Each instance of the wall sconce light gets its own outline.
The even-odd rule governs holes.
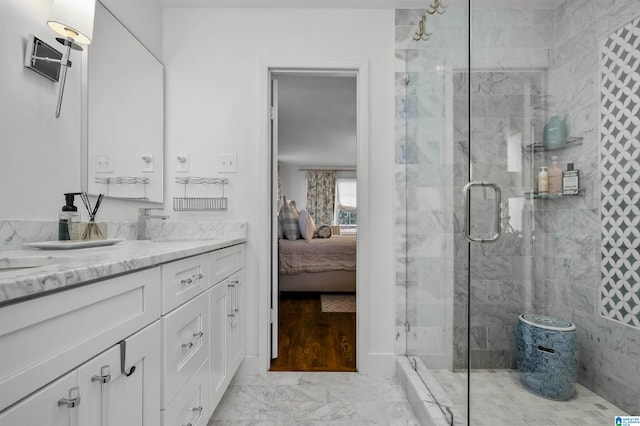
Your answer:
[[[35,65],[36,60],[41,60],[46,62],[59,64],[61,73],[60,80],[59,93],[55,116],[59,119],[64,90],[67,68],[71,66],[71,62],[69,60],[71,49],[82,51],[83,49],[79,44],[87,45],[91,43],[93,31],[95,8],[95,0],[53,0],[53,4],[49,16],[47,23],[50,28],[61,36],[55,39],[67,48],[60,59],[37,56],[35,51],[31,51],[31,63]]]

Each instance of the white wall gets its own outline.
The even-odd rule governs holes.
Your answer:
[[[80,55],[72,53],[73,66],[68,70],[66,87],[60,119],[54,116],[58,93],[58,84],[50,81],[23,66],[27,35],[31,33],[62,52],[62,46],[55,39],[55,35],[46,24],[51,0],[10,0],[4,3],[0,17],[0,35],[2,51],[0,58],[1,79],[0,84],[0,202],[0,217],[8,219],[56,219],[64,200],[63,193],[79,189],[81,124],[80,120],[81,96],[80,80],[82,68]]]
[[[64,202],[63,192],[80,191],[81,143],[81,85],[83,53],[73,52],[71,59],[73,64],[68,73],[60,119],[54,117],[59,85],[50,81],[23,66],[27,34],[31,33],[60,50],[63,46],[55,41],[55,35],[46,24],[52,0],[8,0],[3,3],[0,18],[0,35],[2,79],[0,83],[0,197],[0,219],[15,219],[55,220]],[[107,7],[119,13],[132,30],[140,33],[145,42],[152,42],[156,54],[161,54],[162,31],[161,8],[152,0],[131,2],[127,0],[104,0]],[[134,203],[106,201],[103,205],[103,219],[136,219],[138,205]],[[128,3],[137,3],[134,8]]]
[[[258,318],[257,312],[266,301],[257,299],[269,285],[268,266],[269,262],[268,247],[264,242],[269,213],[259,211],[264,196],[266,164],[260,164],[260,153],[266,151],[261,127],[266,109],[262,104],[263,63],[271,61],[309,62],[355,62],[368,64],[369,89],[368,150],[370,199],[369,220],[373,231],[366,239],[370,254],[362,266],[371,278],[359,284],[368,288],[369,302],[363,309],[371,312],[370,321],[365,328],[371,361],[366,369],[372,373],[392,374],[394,343],[394,256],[393,211],[394,69],[394,10],[196,9],[164,9],[164,57],[167,79],[166,85],[168,164],[168,173],[175,175],[175,158],[178,152],[191,153],[193,175],[217,176],[216,156],[220,153],[238,153],[238,174],[224,175],[230,178],[229,211],[221,217],[248,221],[247,272],[248,319],[247,354],[251,357],[266,357],[266,340],[259,332],[267,318]],[[170,176],[168,185],[169,197],[180,193],[181,189]]]
[[[301,166],[284,163],[280,163],[280,168],[282,191],[282,195],[286,196],[288,201],[295,200],[298,210],[306,209],[306,172],[300,170]]]

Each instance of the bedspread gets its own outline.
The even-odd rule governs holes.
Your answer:
[[[305,272],[323,272],[340,270],[345,271],[356,271],[356,236],[347,236],[335,235],[327,239],[315,238],[309,241],[301,239],[292,241],[285,239],[279,240],[279,274],[295,274]]]

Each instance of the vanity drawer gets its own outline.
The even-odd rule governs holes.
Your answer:
[[[160,268],[153,268],[67,290],[0,308],[0,392],[0,411],[28,394],[70,371],[96,354],[115,344],[125,336],[130,335],[156,320],[160,315]]]
[[[201,293],[209,287],[210,278],[208,260],[208,256],[205,254],[172,262],[162,265],[162,313],[165,314]]]
[[[220,282],[232,274],[245,266],[245,244],[240,244],[214,251],[210,253],[210,274],[211,276],[210,285],[213,286]]]
[[[208,362],[208,358],[200,366],[194,375],[178,394],[166,410],[162,410],[162,426],[183,426],[187,425],[198,426],[206,426],[210,415],[209,409]]]
[[[203,293],[162,318],[162,369],[164,373],[162,387],[162,408],[167,408],[176,395],[193,375],[208,356],[209,346],[209,332],[208,328],[209,312],[208,293]]]

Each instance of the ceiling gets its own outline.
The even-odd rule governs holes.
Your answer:
[[[158,0],[161,5],[167,7],[200,7],[223,8],[316,8],[347,9],[417,9],[426,8],[433,0]],[[472,0],[473,7],[545,8],[555,8],[564,0]],[[442,4],[454,7],[467,7],[467,0],[442,0]]]
[[[356,96],[356,78],[352,76],[332,76],[275,74],[278,84],[278,162],[307,167],[356,167],[356,129],[357,119]]]

